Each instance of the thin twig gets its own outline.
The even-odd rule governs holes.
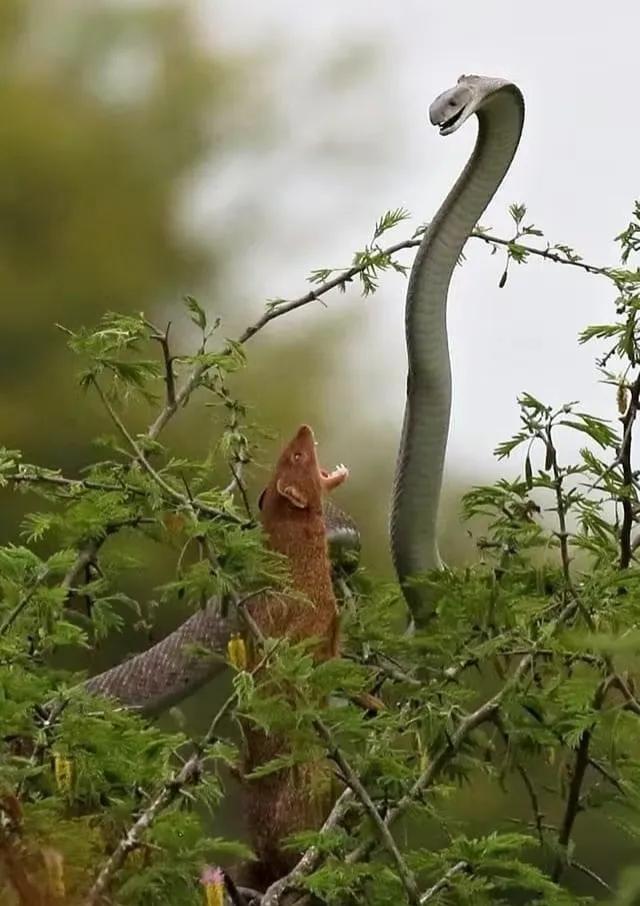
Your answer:
[[[389,827],[418,799],[430,788],[450,761],[457,755],[469,734],[480,725],[494,718],[501,700],[507,689],[506,685],[499,692],[462,720],[456,730],[429,762],[428,766],[419,776],[407,794],[401,797],[393,807],[389,809],[383,822]],[[371,842],[361,844],[345,858],[348,863],[360,862],[368,853],[371,847]],[[517,672],[519,676],[524,671],[519,668]],[[524,661],[530,659],[523,659],[520,665],[524,668]]]
[[[611,894],[614,893],[613,888],[600,876],[594,871],[582,863],[571,859],[569,865],[581,872],[601,886]]]
[[[51,743],[51,732],[57,723],[60,717],[69,704],[71,699],[67,697],[61,697],[55,700],[35,709],[36,715],[41,722],[29,760],[30,765],[36,766]],[[16,794],[21,797],[30,774],[25,774],[17,785]]]
[[[551,425],[546,426],[546,444],[553,474],[559,530],[556,534],[560,542],[561,560],[566,589],[578,606],[590,630],[594,632],[596,627],[573,582],[571,572],[566,515],[567,510],[563,492],[563,478],[558,464],[556,450],[552,440]],[[619,458],[622,465],[624,475],[629,477],[628,487],[630,492],[633,475],[631,467],[632,428],[637,410],[640,391],[640,374],[632,387],[631,400],[624,421],[625,429]],[[630,564],[632,550],[630,537],[633,518],[633,510],[629,493],[622,497],[624,516],[620,542],[620,568],[625,568]],[[613,659],[606,653],[602,660],[613,680],[625,697],[627,709],[640,714],[640,705],[623,679],[615,670]],[[627,520],[627,507],[630,515]]]
[[[225,701],[213,719],[205,735],[197,746],[196,750],[174,777],[167,781],[148,807],[144,809],[137,819],[120,841],[100,871],[85,900],[85,906],[94,906],[107,891],[115,874],[123,865],[129,853],[139,845],[141,840],[160,814],[179,796],[186,785],[198,783],[204,772],[202,752],[214,740],[219,723],[236,701],[238,694],[234,692]],[[266,652],[251,673],[255,676],[262,669],[276,649],[277,643],[270,651]]]
[[[420,897],[420,905],[427,903],[443,890],[449,886],[451,880],[454,876],[463,872],[470,873],[470,865],[465,861],[460,861],[453,866],[430,888]]]
[[[632,455],[633,427],[638,411],[640,392],[640,372],[632,385],[627,410],[622,419],[624,431],[619,457],[622,466],[623,488],[624,492],[620,499],[623,515],[620,531],[620,556],[619,565],[621,569],[627,569],[630,564],[633,551],[632,547],[631,534],[634,522],[633,500],[632,496],[634,476],[631,459]]]
[[[514,246],[527,253],[558,264],[572,266],[591,274],[601,275],[612,279],[609,268],[590,264],[581,260],[570,259],[550,249],[541,249],[521,243],[517,241],[496,237],[482,231],[474,230],[470,237],[479,239],[488,244],[509,248]]]
[[[581,809],[581,791],[586,771],[589,764],[589,750],[594,730],[593,724],[582,732],[577,750],[563,818],[558,835],[558,844],[562,852],[557,859],[552,874],[552,879],[557,883],[560,879],[564,868],[567,863],[567,855],[568,847],[576,817]],[[604,680],[599,685],[595,693],[592,706],[594,711],[599,711],[602,706],[610,681]]]
[[[246,486],[242,477],[242,472],[243,462],[239,461],[236,468],[231,460],[228,464],[233,477],[233,481],[228,487],[228,489],[238,488],[248,520],[253,520],[253,515],[247,494]]]
[[[152,424],[149,427],[146,433],[146,438],[152,441],[156,440],[161,432],[168,422],[180,407],[184,407],[187,403],[191,395],[197,388],[206,372],[210,366],[202,363],[196,365],[181,389],[177,394],[173,403],[168,402]]]
[[[370,266],[369,261],[346,268],[327,281],[297,298],[289,301],[283,300],[274,304],[253,324],[245,329],[237,341],[241,344],[245,343],[272,321],[294,310],[316,301],[333,289],[342,288]],[[530,254],[555,263],[573,266],[589,273],[610,276],[607,268],[569,259],[549,249],[541,249],[493,236],[487,233],[475,230],[470,236],[489,244],[508,248],[515,245],[520,249]],[[381,258],[388,258],[403,250],[418,247],[422,239],[412,238],[391,245],[379,252]]]
[[[319,848],[311,845],[306,851],[292,870],[287,874],[269,886],[262,898],[259,906],[279,906],[282,897],[287,891],[300,887],[301,883],[306,876],[315,870],[320,860],[321,856]],[[341,824],[349,811],[353,806],[354,796],[351,789],[345,789],[335,803],[329,815],[320,829],[320,835],[326,834]]]
[[[327,745],[329,757],[338,765],[348,785],[362,804],[372,821],[379,835],[382,842],[394,860],[401,880],[405,888],[410,902],[418,906],[419,900],[419,894],[415,879],[402,856],[392,835],[365,787],[336,742],[330,730],[321,719],[317,718],[313,721],[315,727]]]
[[[79,575],[84,571],[85,567],[93,562],[97,552],[104,538],[100,541],[95,539],[89,542],[86,546],[80,553],[65,575],[61,584],[64,589],[71,591]]]
[[[92,479],[76,479],[53,473],[38,471],[37,467],[28,466],[37,471],[31,472],[23,471],[26,467],[21,465],[21,471],[7,474],[3,476],[6,480],[14,484],[50,484],[56,486],[65,487],[71,490],[94,490],[123,493],[141,496],[145,496],[147,492],[142,488],[131,485],[103,482]]]
[[[630,711],[640,716],[640,704],[634,696],[633,693],[624,679],[618,672],[612,674],[611,680],[612,684],[620,691],[625,699],[625,709]]]
[[[563,477],[557,461],[557,453],[552,437],[551,422],[546,426],[544,438],[552,470],[559,530],[556,534],[560,541],[561,562],[566,589],[578,606],[590,630],[595,631],[594,621],[584,604],[573,582],[571,571],[571,559],[569,550],[567,520],[567,509],[563,493]],[[640,373],[632,387],[631,398],[624,420],[624,434],[619,454],[616,461],[610,468],[622,464],[624,475],[629,479],[629,489],[633,478],[631,458],[632,429],[637,412],[640,393]],[[630,536],[633,519],[633,510],[629,494],[623,496],[622,503],[625,515],[621,532],[621,541],[620,567],[628,566],[631,558],[632,548]],[[626,702],[626,708],[640,715],[640,705],[624,680],[616,671],[611,655],[604,654],[602,660],[614,683],[624,695]]]
[[[587,764],[603,777],[621,794],[626,795],[627,792],[618,778],[614,775],[597,760],[590,755]],[[561,733],[557,731],[554,727],[546,722],[542,714],[535,710],[530,708],[526,708],[527,713],[538,723],[551,733],[562,746],[566,748],[567,744]]]
[[[175,501],[190,509],[196,509],[210,516],[227,520],[240,524],[244,524],[240,518],[212,507],[197,499],[191,499],[170,485],[155,469],[148,460],[140,446],[129,432],[106,396],[97,380],[93,378],[93,383],[110,417],[133,451],[137,460],[144,469],[167,495]]]
[[[424,683],[400,668],[381,652],[372,652],[369,656],[357,658],[356,656],[345,655],[346,658],[356,661],[366,666],[373,666],[376,672],[397,682],[409,685],[413,688],[424,688]]]
[[[555,533],[559,540],[562,568],[566,589],[578,606],[590,630],[594,631],[595,627],[591,616],[576,589],[573,582],[571,572],[571,558],[569,548],[569,535],[567,525],[567,510],[563,490],[563,479],[557,458],[557,452],[553,441],[551,421],[545,428],[545,442],[553,476],[553,484],[556,501],[556,511],[558,519],[559,530]]]
[[[0,626],[0,636],[5,635],[18,617],[25,609],[36,594],[42,583],[50,573],[46,567],[40,571],[36,577],[32,586],[26,594],[22,595],[17,604],[4,620]]]
[[[606,487],[600,483],[611,474],[616,468],[622,464],[622,450],[627,444],[631,430],[634,422],[629,421],[625,427],[620,447],[615,458],[594,481],[594,482],[586,487],[586,495],[596,489],[606,491]]]
[[[173,368],[173,358],[171,355],[169,344],[169,335],[172,321],[168,321],[164,334],[148,321],[148,326],[154,331],[150,336],[151,339],[158,341],[161,347],[165,369],[165,381],[167,402],[167,406],[175,409],[176,403],[175,374]]]
[[[266,638],[251,614],[246,605],[252,600],[273,590],[272,586],[264,586],[240,598],[232,597],[234,605],[243,620],[246,624],[254,638],[262,645],[266,643]]]
[[[368,262],[352,266],[341,271],[334,277],[295,299],[289,301],[283,300],[270,306],[256,322],[245,329],[239,338],[238,342],[244,344],[272,321],[292,311],[318,300],[333,289],[342,288],[370,266]],[[409,239],[393,244],[381,252],[381,256],[391,256],[402,250],[420,246],[420,239]]]
[[[515,671],[502,688],[475,710],[464,717],[453,734],[447,736],[446,741],[430,759],[427,767],[420,775],[411,788],[386,814],[384,821],[389,826],[394,822],[418,799],[432,786],[445,768],[459,752],[470,733],[483,723],[494,720],[503,699],[509,691],[515,687],[533,664],[535,659],[535,651],[521,659]],[[573,616],[577,609],[577,604],[573,601],[566,605],[556,619],[549,624],[548,631],[553,631]],[[362,844],[349,854],[345,860],[349,863],[360,861],[370,850],[371,844],[367,842]],[[546,637],[540,637],[541,646],[546,641]]]
[[[527,791],[529,798],[540,845],[544,845],[543,827],[544,815],[540,810],[539,799],[534,785],[527,771],[520,761],[516,761],[515,767],[520,776]],[[511,739],[507,731],[499,714],[497,714],[494,721],[499,732],[508,751],[512,747]]]
[[[238,339],[239,343],[244,344],[272,321],[291,311],[318,300],[324,295],[334,289],[341,289],[369,266],[366,262],[345,269],[329,280],[295,299],[273,306],[254,323],[245,329]],[[211,366],[200,362],[194,368],[180,390],[176,393],[174,402],[168,402],[149,428],[146,435],[149,440],[155,440],[178,409],[185,406]],[[572,266],[594,274],[611,277],[607,268],[569,259],[549,249],[542,249],[517,243],[518,247],[529,254],[559,264]],[[421,240],[417,238],[410,238],[388,246],[380,252],[381,257],[390,257],[401,251],[419,246]],[[477,230],[472,233],[472,237],[494,246],[510,247],[514,244],[512,240],[507,240]]]

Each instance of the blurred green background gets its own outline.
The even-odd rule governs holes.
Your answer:
[[[86,442],[96,428],[95,414],[74,388],[73,366],[55,322],[73,327],[96,321],[104,311],[157,310],[216,277],[221,250],[210,249],[203,237],[188,236],[179,223],[179,208],[187,179],[201,161],[220,152],[224,118],[238,83],[231,60],[219,59],[199,46],[194,26],[179,2],[137,8],[105,4],[76,4],[58,0],[47,4],[10,0],[0,6],[2,132],[0,143],[1,190],[0,203],[0,285],[3,298],[0,427],[4,444],[23,447],[28,456],[68,468],[80,464],[87,454]]]
[[[260,237],[268,227],[260,201],[279,190],[278,184],[264,184],[250,196],[240,193],[241,214],[215,227],[215,240],[190,212],[209,174],[229,171],[229,163],[249,154],[267,156],[287,139],[278,133],[278,93],[271,53],[231,54],[203,41],[191,5],[167,2],[136,4],[9,0],[0,6],[2,124],[0,130],[0,293],[3,300],[0,363],[0,436],[5,447],[22,449],[26,459],[74,473],[91,455],[90,438],[109,428],[100,407],[76,388],[77,366],[55,324],[73,327],[95,323],[105,311],[142,311],[159,325],[173,318],[176,352],[191,352],[193,340],[180,301],[187,292],[197,297],[212,317],[222,316],[221,334],[233,336],[257,317],[275,288],[263,286],[262,296],[249,298],[242,277],[260,251]],[[264,451],[267,464],[280,443],[303,420],[315,425],[324,461],[359,462],[342,499],[366,528],[365,557],[388,572],[385,528],[396,440],[385,421],[365,417],[344,425],[345,402],[358,384],[357,366],[341,388],[330,377],[351,357],[363,319],[376,313],[357,303],[356,289],[320,315],[300,313],[272,325],[249,345],[249,369],[234,382],[234,391],[251,405],[251,418],[277,434]],[[172,444],[203,456],[216,441],[215,417],[197,399],[166,433]],[[318,95],[366,77],[376,65],[376,48],[354,45],[351,54],[343,48],[317,77]],[[313,167],[336,168],[349,179],[360,169],[354,149],[328,141],[314,156]],[[4,538],[14,537],[22,500],[5,498],[0,529]],[[304,271],[287,291],[293,296],[305,290]],[[132,412],[135,427],[141,428],[152,413]],[[343,261],[348,262],[352,249],[344,248]]]

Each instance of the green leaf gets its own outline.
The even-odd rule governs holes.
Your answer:
[[[375,224],[373,239],[377,239],[387,231],[393,228],[403,221],[409,219],[411,215],[405,208],[396,208],[385,212]]]
[[[205,312],[195,298],[187,294],[184,298],[185,307],[191,312],[191,319],[200,329],[204,333],[207,326],[207,318]]]
[[[516,225],[519,226],[523,219],[526,214],[526,206],[523,204],[512,203],[508,209],[510,214]]]

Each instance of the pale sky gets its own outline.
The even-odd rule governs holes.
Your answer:
[[[450,137],[442,139],[426,119],[429,102],[466,72],[511,78],[523,90],[527,107],[525,129],[516,161],[482,221],[504,237],[512,231],[505,207],[514,200],[528,203],[529,216],[551,241],[565,241],[595,264],[617,263],[614,237],[628,222],[633,200],[640,195],[637,110],[637,36],[640,31],[640,5],[634,0],[539,2],[525,6],[501,0],[449,3],[324,0],[320,5],[283,0],[200,0],[197,7],[211,40],[228,48],[267,53],[277,59],[277,76],[268,86],[279,112],[269,155],[235,159],[224,174],[210,174],[201,202],[202,216],[216,222],[223,211],[241,221],[248,196],[260,194],[271,229],[248,240],[244,272],[238,276],[239,325],[255,320],[264,297],[294,297],[305,290],[304,278],[314,266],[345,263],[368,237],[375,219],[387,208],[407,206],[417,223],[431,219],[464,163],[476,137],[474,120]],[[583,326],[612,318],[612,293],[607,281],[561,266],[533,261],[524,268],[513,267],[505,290],[497,289],[502,264],[477,242],[455,278],[449,298],[449,325],[453,364],[454,402],[448,453],[449,468],[478,475],[504,470],[491,458],[494,445],[517,429],[516,393],[525,389],[553,404],[575,399],[604,416],[616,417],[613,391],[597,385],[593,361],[595,347],[577,348],[575,337]],[[337,407],[336,418],[357,433],[359,418],[376,420],[398,433],[404,404],[405,366],[403,326],[404,280],[389,276],[373,301],[363,302],[354,295],[329,297],[330,310],[290,316],[272,329],[296,329],[311,340],[316,318],[331,317],[334,307],[351,306],[360,326],[359,339],[336,377],[352,390]],[[379,48],[370,69],[359,69],[359,46]],[[332,86],[326,76],[336,58],[347,73]],[[334,148],[339,159],[333,167],[319,162],[320,150]],[[404,236],[402,226],[391,238]]]

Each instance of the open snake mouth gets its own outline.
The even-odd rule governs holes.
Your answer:
[[[454,129],[460,120],[466,110],[466,106],[464,106],[451,117],[440,124],[440,135],[446,135]]]

